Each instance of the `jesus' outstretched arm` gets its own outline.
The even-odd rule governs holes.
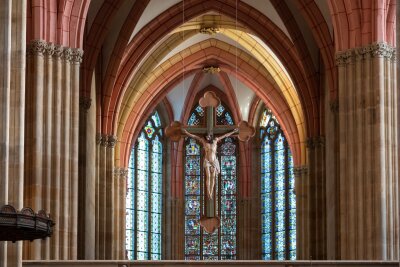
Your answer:
[[[206,142],[205,141],[204,139],[196,135],[189,133],[186,129],[182,129],[182,132],[188,136],[197,140],[202,143]]]
[[[218,142],[223,139],[232,135],[238,133],[239,129],[235,128],[237,129],[234,129],[234,130],[223,135],[215,138],[216,141]]]

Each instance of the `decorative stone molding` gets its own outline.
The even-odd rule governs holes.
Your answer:
[[[338,113],[339,109],[339,102],[337,99],[335,100],[330,101],[330,109],[332,113]]]
[[[81,109],[82,109],[87,113],[91,106],[91,98],[83,97],[80,100],[80,105]]]
[[[374,57],[382,57],[389,60],[396,60],[396,49],[388,44],[383,42],[377,42],[366,46],[360,47],[355,48],[344,51],[337,52],[336,57],[336,64],[339,66],[347,65],[356,61],[367,59]]]
[[[203,34],[214,35],[220,32],[220,29],[216,27],[203,27],[198,31]]]
[[[307,139],[307,146],[310,150],[311,149],[322,147],[325,145],[325,137],[323,136],[314,136],[316,137],[311,137]]]
[[[300,177],[307,174],[308,172],[308,166],[304,165],[302,166],[294,167],[293,170],[295,177]]]
[[[115,167],[114,170],[114,176],[117,178],[128,178],[129,169],[120,167]]]
[[[98,133],[96,137],[96,141],[97,145],[103,146],[107,146],[108,142],[107,141],[108,137],[107,139],[108,136],[104,134]]]
[[[72,62],[77,63],[82,63],[83,57],[84,52],[83,51],[82,49],[72,49],[71,60]]]
[[[117,137],[112,135],[108,135],[107,140],[107,146],[108,148],[112,148],[116,146],[115,145],[117,142]]]
[[[32,40],[27,47],[27,55],[30,56],[34,55],[39,56],[46,56],[64,59],[64,60],[75,63],[81,63],[83,56],[83,50],[78,48],[71,48],[65,47],[51,43],[47,43],[46,41],[42,40]]]
[[[213,74],[218,73],[222,70],[217,66],[205,66],[207,67],[203,67],[203,71],[204,73]]]
[[[35,55],[43,56],[46,50],[47,44],[45,41],[41,40],[32,40],[28,46],[27,47],[27,54],[28,56]]]
[[[96,139],[96,143],[101,146],[104,146],[109,148],[113,148],[115,145],[117,141],[117,137],[113,135],[110,135],[98,133]]]

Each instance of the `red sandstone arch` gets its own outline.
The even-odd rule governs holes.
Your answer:
[[[312,118],[309,122],[308,129],[309,134],[312,135],[319,131],[319,126],[317,93],[317,86],[315,74],[303,65],[303,60],[308,56],[303,54],[299,55],[295,50],[294,46],[281,30],[277,27],[267,18],[258,11],[244,3],[240,2],[238,6],[238,17],[241,23],[245,25],[263,39],[269,45],[288,68],[289,72],[306,108],[304,111],[307,117]],[[106,88],[105,95],[110,96],[103,105],[108,109],[103,111],[105,123],[102,131],[106,133],[114,131],[107,122],[114,119],[118,104],[131,75],[135,72],[139,62],[144,58],[151,48],[151,45],[158,41],[172,30],[182,24],[182,17],[178,15],[182,13],[182,5],[177,4],[160,15],[139,32],[131,42],[127,50],[121,49],[120,53],[124,53],[124,57],[119,71],[117,77],[111,76],[105,78],[114,81],[106,83],[115,86]],[[223,14],[230,17],[235,17],[236,11],[233,2],[206,0],[208,1],[194,0],[184,5],[185,9],[186,21],[212,10]]]
[[[279,88],[274,88],[268,79],[258,73],[251,66],[245,62],[239,62],[244,65],[237,73],[237,77],[250,88],[252,88],[261,99],[271,108],[282,123],[283,128],[293,152],[295,160],[300,161],[300,144],[299,136],[296,124],[290,110],[281,94],[279,92]],[[172,88],[168,85],[174,80],[181,79],[183,68],[178,62],[175,66],[164,72],[166,79],[161,77],[154,81],[144,94],[139,99],[131,113],[125,125],[121,136],[119,136],[120,144],[120,150],[119,159],[122,167],[126,165],[129,154],[129,145],[134,138],[135,129],[138,129],[138,118],[142,118],[144,111],[150,106],[149,104],[155,99],[160,99]],[[186,69],[200,69],[204,61],[211,58],[215,59],[221,52],[218,48],[210,47],[200,52],[201,56],[195,54],[185,59]],[[232,65],[234,58],[232,54],[231,62],[225,58],[219,65],[222,70],[229,73],[236,74],[236,70]]]
[[[61,0],[59,1],[28,1],[27,36],[27,40],[28,42],[34,39],[39,39],[73,48],[82,48],[83,40],[84,26],[86,21],[86,17],[90,2],[90,0]]]
[[[345,0],[330,0],[328,4],[331,14],[334,28],[336,33],[335,36],[335,51],[341,51],[377,42],[386,42],[395,47],[395,32],[394,19],[395,1],[389,0],[382,0],[378,1],[368,0],[359,1]]]

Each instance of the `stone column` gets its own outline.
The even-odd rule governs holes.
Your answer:
[[[25,104],[25,84],[26,62],[26,0],[19,0],[15,1],[7,1],[0,6],[0,62],[1,66],[0,75],[0,145],[0,205],[9,204],[20,210],[23,206],[23,184],[24,162],[24,146]],[[0,266],[22,266],[22,242],[0,242]]]
[[[339,182],[340,204],[339,240],[340,246],[340,259],[355,260],[359,259],[380,260],[396,260],[399,256],[399,250],[398,235],[394,233],[398,226],[399,213],[396,206],[398,202],[398,147],[397,138],[398,134],[396,76],[394,58],[394,49],[385,43],[375,43],[370,45],[336,53],[336,58],[338,66],[339,92],[339,145],[340,165]]]
[[[333,101],[329,101],[329,95],[327,95],[325,100],[326,106],[325,112],[326,116],[325,122],[326,144],[326,211],[327,229],[327,260],[336,260],[340,258],[338,249],[339,243],[339,239],[338,237],[339,233],[338,229],[339,225],[339,183],[338,179],[339,175],[339,144],[338,140],[339,136],[338,115],[338,100]]]
[[[98,144],[99,142],[98,151],[98,194],[96,198],[96,206],[98,206],[98,212],[96,215],[96,223],[98,223],[98,234],[96,234],[96,250],[97,252],[96,259],[112,259],[115,254],[113,250],[115,244],[114,237],[114,231],[113,206],[115,205],[114,198],[114,184],[113,180],[114,174],[113,172],[114,168],[114,148],[117,140],[115,136],[111,135],[98,134]]]
[[[296,211],[296,219],[297,217],[296,226],[297,224],[296,237],[297,242],[296,245],[297,250],[296,252],[297,256],[297,260],[306,260],[310,258],[309,231],[309,219],[310,215],[309,208],[309,185],[308,166],[299,166],[294,168],[295,181],[295,185],[296,203],[297,204]]]
[[[79,49],[72,49],[55,45],[41,40],[32,40],[28,47],[27,70],[28,86],[26,103],[26,122],[25,185],[25,199],[26,205],[31,207],[35,210],[45,209],[49,212],[56,223],[55,231],[51,240],[37,240],[32,243],[25,243],[24,259],[76,259],[77,247],[77,184],[78,174],[77,170],[78,142],[78,108],[77,97],[79,90],[79,65],[82,59],[83,52]]]
[[[397,3],[396,8],[396,48],[400,43],[400,3]],[[400,77],[400,68],[399,64],[400,54],[400,48],[395,51],[397,52],[396,61],[397,70],[396,77]],[[400,189],[399,182],[400,178],[398,177],[397,181],[398,191],[398,214],[400,214]],[[400,125],[400,109],[398,106],[397,113],[397,125]],[[400,131],[397,131],[397,144],[399,144],[400,142]],[[399,236],[400,238],[400,222],[397,226],[398,237]],[[400,94],[398,93],[397,96],[397,103],[400,103]],[[397,83],[396,85],[396,89],[399,93],[399,83]],[[400,146],[398,146],[397,154],[398,153],[400,153]],[[398,156],[397,164],[400,165],[400,161]],[[399,249],[400,247],[400,239],[399,237],[398,244]],[[399,262],[399,267],[400,265],[400,260]],[[399,257],[400,259],[400,254]]]
[[[125,222],[126,214],[125,210],[126,190],[126,183],[128,176],[128,169],[118,167],[114,169],[114,187],[115,191],[114,198],[114,215],[115,213],[114,220],[114,236],[113,240],[115,241],[115,245],[113,248],[114,256],[113,254],[113,259],[117,259],[121,260],[125,259]]]
[[[308,139],[307,143],[309,163],[308,172],[308,188],[306,189],[308,197],[308,216],[307,220],[309,220],[308,224],[309,252],[308,259],[322,260],[326,259],[326,195],[325,158],[325,136],[316,136]]]

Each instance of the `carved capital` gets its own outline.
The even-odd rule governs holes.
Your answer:
[[[108,136],[104,134],[98,133],[96,137],[96,141],[97,145],[103,146],[107,146],[108,142],[107,143],[108,137]]]
[[[395,53],[395,48],[391,47],[389,44],[382,42],[377,42],[379,43],[374,43],[370,45],[370,49],[372,54],[372,57],[383,57],[389,59],[393,58],[392,57]]]
[[[336,64],[339,66],[343,66],[350,63],[352,58],[352,51],[350,50],[346,51],[342,51],[337,53],[336,56]]]
[[[67,61],[71,61],[72,57],[73,50],[70,48],[64,48],[63,52],[61,57],[63,57],[61,58]]]
[[[323,136],[314,136],[316,137],[311,137],[307,139],[307,147],[310,149],[319,148],[324,146],[325,144],[325,137]]]
[[[51,43],[49,43],[43,40],[32,40],[27,47],[27,55],[29,56],[33,55],[40,56],[46,55],[45,56],[63,59],[70,62],[78,63],[82,63],[83,54],[83,50],[78,48],[74,48],[74,49]]]
[[[301,177],[307,174],[308,172],[308,166],[305,165],[303,166],[294,167],[293,170],[295,177]]]
[[[115,167],[114,170],[114,176],[117,178],[125,179],[128,178],[129,169],[120,167]]]
[[[335,100],[330,101],[330,108],[331,112],[336,113],[338,113],[339,109],[339,102],[337,99]]]
[[[117,142],[117,137],[112,135],[108,135],[107,138],[107,147],[111,148],[115,147],[115,145]]]
[[[91,104],[91,98],[83,97],[80,100],[80,107],[86,112],[88,112],[89,108],[90,110]]]
[[[344,51],[337,52],[336,57],[336,64],[339,66],[347,65],[355,61],[358,61],[368,59],[372,57],[382,57],[386,59],[393,60],[396,56],[396,49],[388,44],[384,42],[373,43],[365,46],[351,49]]]
[[[82,49],[72,49],[71,56],[71,61],[75,63],[81,63],[83,59],[83,55],[84,53]]]
[[[29,55],[44,56],[42,55],[46,52],[47,44],[44,40],[32,40],[27,47],[27,53],[29,57]]]

